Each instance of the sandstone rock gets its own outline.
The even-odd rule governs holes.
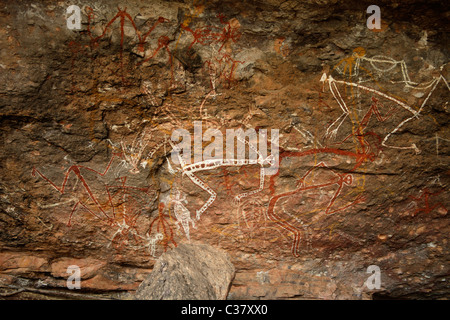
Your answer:
[[[57,277],[66,277],[68,276],[67,272],[67,268],[72,265],[80,267],[80,273],[81,279],[87,279],[91,278],[98,273],[99,270],[106,265],[105,261],[98,260],[90,258],[84,259],[62,258],[52,262],[51,266],[51,270],[52,276]]]
[[[186,243],[181,245],[174,249],[163,254],[158,260],[152,272],[147,279],[145,279],[139,287],[136,293],[136,299],[143,300],[222,300],[226,299],[231,283],[234,277],[235,269],[228,254],[224,251],[206,244],[196,243]]]
[[[448,22],[448,0],[378,1],[382,21],[380,30],[369,30],[366,25],[368,5],[359,0],[257,1],[215,0],[208,1],[94,0],[81,4],[81,30],[71,30],[66,26],[68,1],[2,1],[0,13],[0,286],[65,289],[68,265],[81,266],[82,290],[110,295],[125,291],[131,295],[152,270],[160,256],[195,240],[227,251],[237,272],[228,296],[238,299],[369,299],[373,297],[410,298],[449,298],[449,280],[450,138]],[[208,129],[221,131],[225,143],[227,130],[241,128],[258,131],[279,129],[279,172],[269,177],[259,164],[195,168],[194,177],[173,161],[169,141],[176,129],[185,129],[193,139],[195,121],[201,121],[204,135]],[[370,264],[381,268],[381,288],[370,290],[366,284]],[[204,137],[198,146],[204,151],[220,140]],[[207,297],[224,298],[204,283]],[[195,298],[198,292],[184,292]]]

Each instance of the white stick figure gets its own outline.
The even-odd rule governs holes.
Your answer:
[[[187,203],[186,196],[182,194],[180,190],[176,189],[175,192],[175,198],[170,200],[174,205],[174,213],[177,220],[176,224],[179,230],[181,224],[188,240],[190,241],[190,230],[189,223],[191,223],[193,228],[196,229],[195,221],[191,217],[190,212],[183,203]]]

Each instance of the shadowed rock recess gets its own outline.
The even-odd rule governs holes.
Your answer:
[[[1,126],[0,179],[0,298],[9,299],[290,299],[444,299],[450,297],[449,194],[449,18],[448,1],[406,1],[268,0],[260,1],[198,0],[172,1],[134,0],[14,1],[0,0],[0,116]],[[209,249],[209,245],[227,253],[231,262],[222,262]],[[380,16],[367,8],[371,5],[379,6]]]

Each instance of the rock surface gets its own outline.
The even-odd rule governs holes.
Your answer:
[[[136,292],[135,299],[141,300],[226,300],[230,286],[235,274],[235,269],[228,254],[222,250],[213,247],[209,245],[197,243],[187,244],[182,244],[176,248],[161,255],[157,261],[151,274],[140,285]]]
[[[325,0],[203,1],[110,0],[68,1],[80,8],[80,29],[69,29],[66,21],[75,19],[67,1],[4,1],[0,1],[0,293],[14,299],[56,297],[67,298],[68,266],[81,267],[79,295],[122,298],[134,293],[152,271],[158,258],[194,240],[226,250],[237,271],[227,299],[301,299],[448,298],[450,294],[449,195],[450,172],[448,0],[376,1],[381,11],[381,29],[367,28],[367,8],[373,2]],[[258,163],[204,163],[188,169],[179,164],[169,141],[174,133],[191,135],[192,140],[201,121],[203,138],[196,146],[191,143],[191,163],[202,155],[221,155],[220,134],[225,145],[227,130],[252,129],[262,143],[254,149],[275,157],[257,157]],[[369,265],[380,267],[381,287],[367,286]],[[277,172],[269,172],[271,159],[279,164]]]

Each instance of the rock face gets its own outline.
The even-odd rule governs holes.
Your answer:
[[[142,282],[137,290],[135,298],[140,300],[225,300],[227,296],[233,278],[235,274],[235,269],[227,253],[209,245],[201,244],[187,244],[182,244],[176,248],[161,255],[157,261],[153,270],[149,277]]]
[[[153,270],[157,259],[195,240],[227,251],[236,270],[227,299],[302,299],[449,298],[449,176],[450,172],[448,10],[447,0],[377,1],[381,20],[366,11],[372,3],[358,0],[171,1],[135,0],[45,1],[0,1],[0,116],[1,126],[0,179],[0,291],[12,298],[58,297],[60,293],[120,298],[132,295]],[[81,289],[67,290],[67,281],[78,275]],[[373,30],[367,20],[381,23]],[[247,136],[236,138],[238,131]]]

